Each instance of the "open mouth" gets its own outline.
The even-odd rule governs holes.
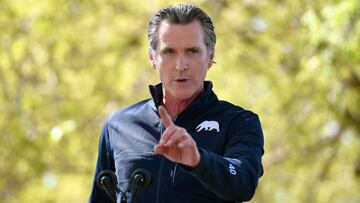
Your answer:
[[[188,78],[182,77],[177,78],[175,79],[176,83],[181,84],[187,84],[190,80]]]

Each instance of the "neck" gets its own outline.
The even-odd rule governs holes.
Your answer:
[[[195,94],[189,98],[182,100],[180,100],[169,95],[165,93],[164,89],[163,91],[164,92],[163,99],[163,104],[168,112],[172,119],[175,120],[179,114],[185,110],[196,98],[200,93],[201,91],[199,93]]]

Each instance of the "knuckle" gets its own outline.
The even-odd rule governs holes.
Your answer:
[[[187,132],[184,128],[180,128],[179,130],[181,134],[187,135]]]

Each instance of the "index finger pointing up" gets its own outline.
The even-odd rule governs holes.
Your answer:
[[[172,125],[173,125],[173,122],[170,116],[166,110],[164,106],[159,106],[159,111],[161,119],[165,127],[166,128],[167,128]]]

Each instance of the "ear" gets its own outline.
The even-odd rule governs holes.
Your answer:
[[[155,70],[156,68],[155,59],[154,52],[150,47],[148,50],[148,57],[151,65]]]
[[[209,52],[211,52],[208,54],[210,54],[208,66],[208,69],[210,69],[214,63],[217,63],[215,62],[214,61],[214,51],[215,53],[214,47],[212,47]]]

